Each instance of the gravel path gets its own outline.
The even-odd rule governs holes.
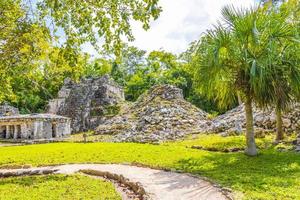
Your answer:
[[[167,172],[162,170],[158,170],[140,167],[126,165],[112,164],[70,164],[64,165],[48,167],[25,169],[19,169],[20,171],[43,169],[59,170],[55,173],[68,174],[72,174],[84,169],[88,169],[111,173],[123,176],[133,182],[139,182],[150,196],[151,199],[156,200],[223,200],[227,199],[220,190],[220,189],[214,186],[209,182],[201,179],[184,174],[172,172]],[[13,171],[18,171],[18,170],[0,170],[0,172]]]

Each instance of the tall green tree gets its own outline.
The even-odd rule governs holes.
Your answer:
[[[273,74],[282,72],[281,66],[267,64],[269,49],[277,38],[286,36],[286,30],[279,26],[274,26],[272,18],[266,10],[260,8],[244,9],[237,9],[231,6],[227,6],[222,9],[223,21],[217,25],[214,29],[209,31],[202,39],[200,47],[197,56],[198,73],[201,89],[205,91],[210,98],[215,98],[219,100],[220,106],[226,106],[235,101],[237,97],[237,93],[241,93],[245,105],[246,125],[246,142],[247,146],[245,153],[252,156],[257,155],[257,151],[254,137],[253,112],[252,107],[253,103],[260,107],[264,108],[272,104],[276,98],[276,84],[269,83],[276,83],[277,79]]]
[[[16,97],[13,90],[12,83],[20,77],[27,78],[39,67],[39,62],[46,54],[50,38],[48,29],[40,23],[33,21],[27,17],[25,9],[21,7],[20,1],[13,1],[9,0],[0,2],[0,27],[1,25],[0,34],[0,65],[1,77],[0,82],[3,87],[0,92],[0,102],[5,99],[14,100]]]
[[[8,0],[0,2],[0,55],[0,83],[3,87],[0,91],[0,103],[6,101],[20,108],[22,112],[37,112],[43,110],[48,99],[54,97],[66,77],[70,77],[74,80],[78,80],[83,74],[83,67],[87,61],[86,56],[80,53],[77,53],[76,59],[70,51],[77,50],[63,46],[55,46],[54,41],[48,28],[43,21],[39,21],[31,15],[28,14],[29,11],[27,6],[21,4],[21,1],[17,0],[16,1]]]
[[[274,38],[270,39],[269,43],[266,49],[265,65],[268,65],[272,68],[277,68],[273,70],[274,82],[270,82],[270,84],[274,85],[274,91],[275,93],[273,102],[276,112],[276,142],[284,139],[283,127],[282,114],[294,101],[299,100],[300,92],[300,68],[299,51],[300,47],[299,32],[299,17],[300,6],[299,1],[289,0],[291,1],[284,2],[279,6],[275,6],[271,4],[264,9],[268,9],[268,14],[270,18],[271,31],[277,32]]]

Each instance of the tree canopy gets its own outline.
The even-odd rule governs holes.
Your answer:
[[[120,53],[122,45],[122,40],[132,41],[134,38],[131,32],[131,20],[140,21],[145,30],[149,28],[149,23],[151,19],[156,19],[161,11],[157,0],[113,1],[70,1],[66,0],[62,1],[42,0],[35,1],[31,0],[9,0],[0,2],[0,83],[3,87],[0,92],[0,102],[6,101],[10,102],[19,107],[25,112],[29,112],[42,110],[48,99],[53,97],[57,92],[66,77],[70,77],[74,80],[79,80],[80,77],[94,73],[87,69],[89,56],[82,53],[80,48],[82,44],[88,42],[94,45],[94,47],[100,51],[101,45],[105,51],[114,52],[115,56]]]
[[[125,37],[129,41],[135,40],[131,29],[131,21],[140,21],[145,30],[149,29],[149,23],[151,19],[157,19],[161,11],[161,8],[158,4],[158,0],[92,0],[88,1],[70,0],[40,0],[37,4],[39,12],[39,16],[46,21],[51,21],[54,33],[60,29],[62,29],[66,37],[66,41],[67,45],[76,46],[80,45],[86,42],[90,42],[97,49],[99,49],[99,39],[103,39],[103,47],[107,50],[113,50],[118,55],[122,46],[122,37]]]

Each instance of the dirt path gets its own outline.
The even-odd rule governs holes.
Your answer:
[[[150,196],[151,199],[156,200],[223,200],[227,199],[220,190],[220,189],[214,186],[209,182],[201,179],[184,174],[172,172],[167,172],[165,171],[133,166],[114,164],[71,164],[69,165],[65,165],[49,167],[26,169],[18,171],[43,169],[59,170],[55,173],[68,174],[72,174],[77,172],[80,170],[88,169],[111,173],[123,176],[133,182],[139,182]],[[0,170],[0,172],[11,171],[17,171],[19,170]]]

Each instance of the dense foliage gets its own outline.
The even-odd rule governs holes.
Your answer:
[[[61,86],[64,79],[69,77],[76,81],[87,73],[88,57],[81,52],[80,46],[86,42],[91,42],[97,49],[101,48],[96,43],[96,38],[105,38],[104,49],[113,51],[117,56],[121,48],[121,37],[126,36],[128,40],[134,39],[131,33],[130,20],[136,20],[142,22],[144,28],[149,29],[149,21],[153,18],[157,18],[161,10],[156,0],[146,1],[139,0],[131,1],[99,1],[95,2],[83,1],[53,1],[43,0],[39,1],[23,0],[8,0],[0,2],[0,83],[2,87],[0,94],[0,102],[7,101],[20,108],[22,112],[37,112],[43,110],[48,100],[53,97]]]
[[[43,21],[36,20],[28,14],[28,8],[22,5],[20,1],[9,0],[0,2],[0,24],[1,28],[0,33],[0,39],[1,43],[0,48],[0,83],[2,87],[0,91],[0,102],[7,101],[20,108],[22,112],[36,112],[42,109],[49,98],[53,98],[53,96],[61,85],[65,77],[70,77],[77,81],[83,73],[83,66],[86,66],[87,57],[82,54],[78,54],[75,63],[70,57],[71,49],[64,46],[60,46],[54,45],[56,40],[52,36],[49,29]]]

